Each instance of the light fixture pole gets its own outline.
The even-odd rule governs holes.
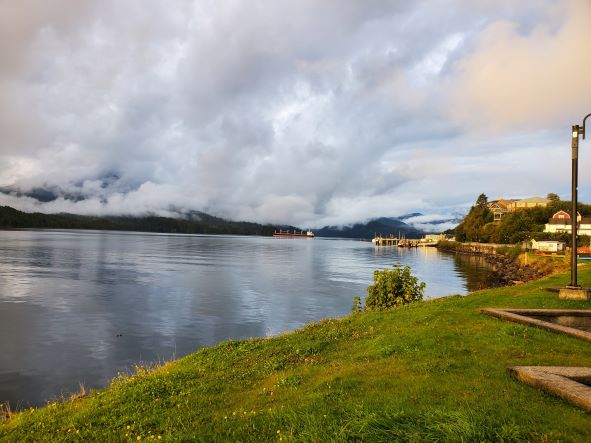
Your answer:
[[[571,226],[572,230],[571,253],[571,277],[570,288],[579,288],[577,280],[577,239],[578,227],[577,212],[578,174],[578,157],[579,137],[581,134],[584,141],[585,137],[585,126],[587,118],[589,118],[591,114],[587,114],[583,120],[582,126],[576,125],[572,125],[572,189],[571,193],[572,197]]]

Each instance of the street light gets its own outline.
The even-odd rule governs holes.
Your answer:
[[[569,288],[576,289],[580,288],[577,281],[577,230],[578,232],[577,207],[578,167],[578,155],[579,137],[581,134],[584,141],[585,137],[585,129],[586,121],[591,115],[590,113],[584,117],[582,126],[576,125],[572,125],[572,205],[571,222],[572,232],[571,265],[571,282]]]

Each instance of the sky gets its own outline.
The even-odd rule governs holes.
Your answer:
[[[231,219],[312,227],[348,224],[377,217],[422,213],[410,221],[427,229],[433,221],[450,220],[437,227],[450,228],[454,217],[466,212],[481,192],[491,199],[544,196],[551,191],[570,199],[570,128],[591,111],[591,3],[587,0],[414,0],[313,0],[86,0],[0,0],[0,189],[0,204],[28,211],[92,214],[155,214],[176,216],[194,209]],[[579,192],[582,200],[591,201],[591,141],[581,141]],[[38,201],[40,188],[58,197],[50,201]]]

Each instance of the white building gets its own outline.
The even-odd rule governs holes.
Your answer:
[[[559,211],[552,216],[552,217],[545,226],[544,232],[555,233],[571,233],[572,229],[571,216],[565,211]],[[577,214],[577,231],[578,235],[586,235],[591,236],[591,218],[586,217],[584,218],[579,214]]]
[[[535,239],[531,241],[531,249],[536,250],[543,252],[553,253],[562,252],[565,250],[565,243],[558,241],[536,241]]]
[[[437,242],[441,241],[446,240],[447,237],[446,234],[426,234],[423,239],[424,242]]]

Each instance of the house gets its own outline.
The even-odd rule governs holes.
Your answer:
[[[513,212],[517,210],[536,207],[538,206],[545,207],[550,203],[549,199],[541,197],[531,197],[526,199],[516,200],[509,204],[509,209]]]
[[[564,252],[565,250],[565,243],[558,241],[536,241],[535,239],[531,241],[531,249],[540,251],[541,252],[553,253]]]
[[[493,214],[493,221],[500,221],[508,213],[523,209],[536,207],[538,206],[545,207],[551,202],[547,198],[539,197],[532,197],[524,199],[500,199],[491,201],[487,203],[487,207]]]
[[[570,214],[562,210],[555,213],[545,226],[544,232],[555,233],[572,233],[572,223]],[[584,218],[577,212],[577,235],[586,235],[591,236],[591,218],[587,217]]]
[[[502,199],[494,200],[487,203],[488,209],[493,213],[494,221],[500,221],[506,213],[511,212],[508,208],[509,204],[506,200]]]

